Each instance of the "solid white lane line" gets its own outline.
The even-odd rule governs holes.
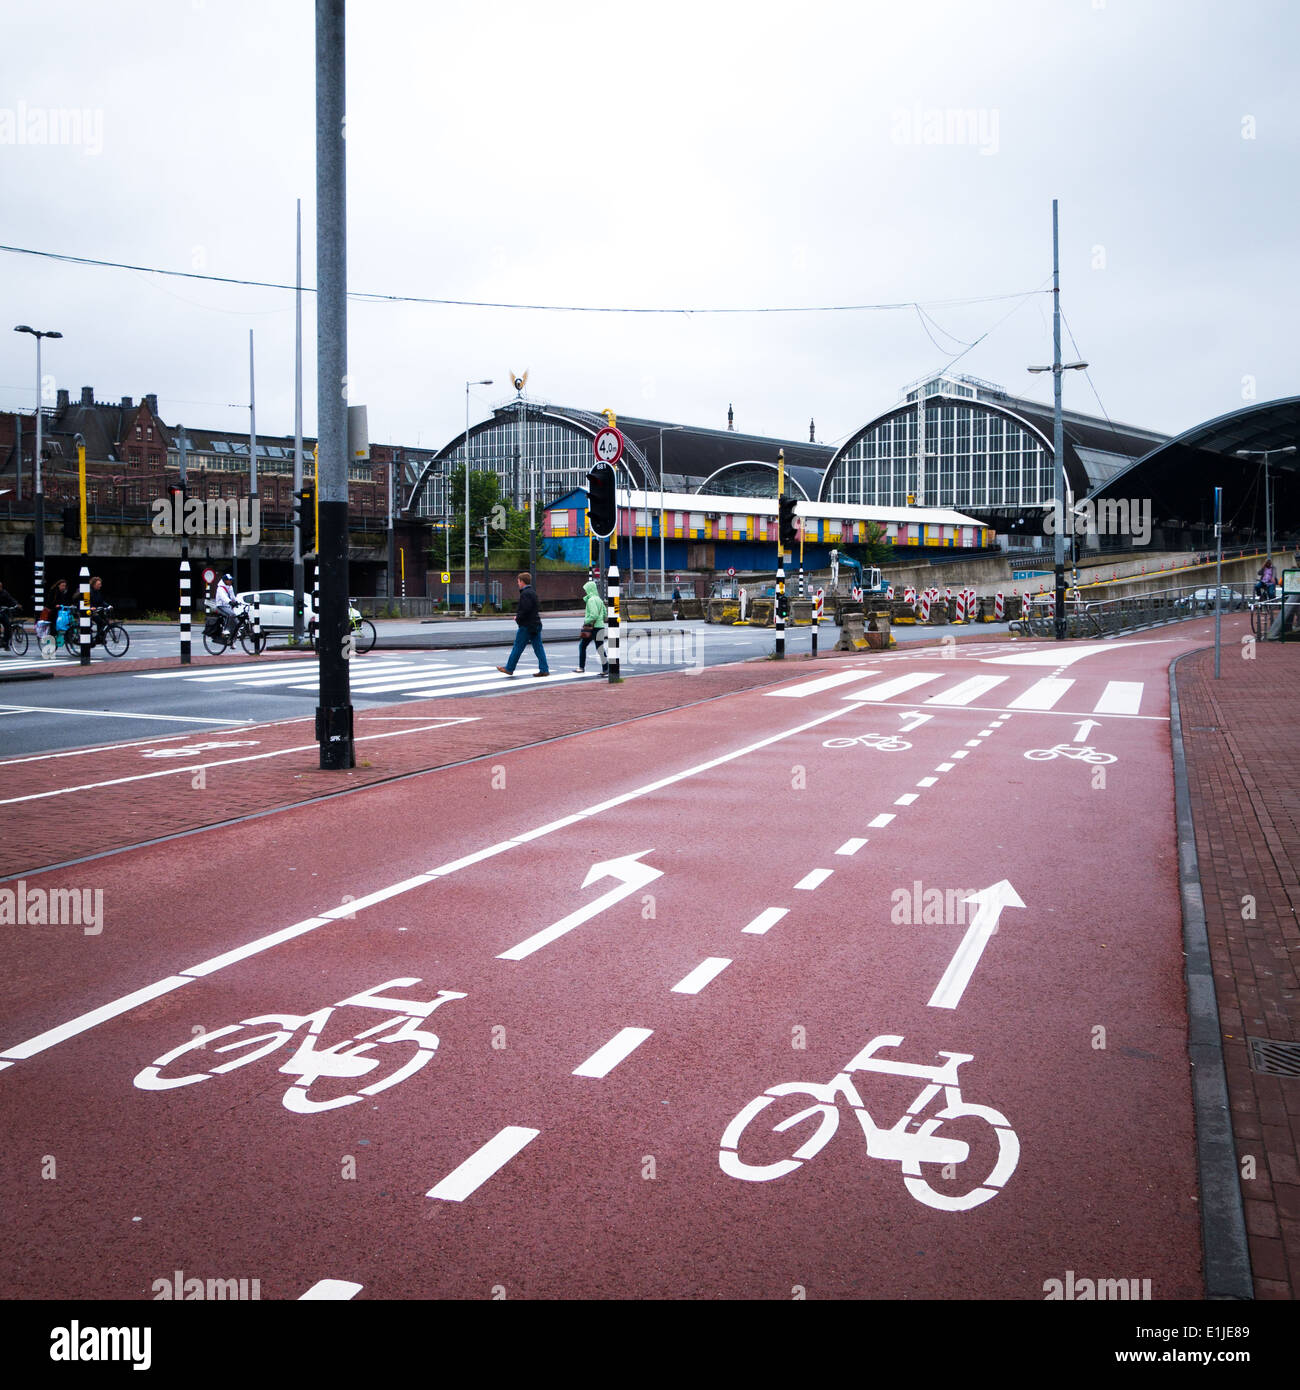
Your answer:
[[[1144,687],[1144,682],[1109,681],[1092,712],[1100,714],[1138,714]]]
[[[452,1201],[463,1201],[514,1157],[539,1134],[539,1130],[518,1126],[507,1126],[444,1178],[426,1194],[430,1198]]]
[[[364,1287],[359,1283],[335,1279],[324,1279],[319,1281],[301,1295],[297,1301],[346,1301],[352,1299]]]
[[[833,870],[820,868],[811,871],[793,887],[797,890],[813,891],[832,875]]]
[[[89,709],[46,707],[27,707],[6,704],[0,706],[0,710],[17,713],[59,714],[100,718],[117,718],[167,722],[178,722],[213,725],[218,724],[235,727],[252,722],[248,719],[220,718],[120,712]]]
[[[602,1079],[642,1043],[652,1035],[653,1030],[645,1028],[625,1027],[573,1071],[571,1075]]]
[[[744,933],[751,934],[763,935],[789,912],[788,908],[773,907],[766,909],[750,923],[742,929]]]
[[[957,685],[924,701],[925,705],[965,706],[995,687],[1004,683],[1009,678],[998,676],[975,676],[961,682]]]
[[[764,692],[766,696],[776,698],[804,698],[836,687],[870,678],[877,671],[870,669],[836,673],[808,681],[794,687]]]
[[[697,994],[728,966],[733,962],[728,958],[708,958],[672,987],[672,992],[687,994]]]
[[[930,682],[941,678],[939,673],[913,672],[890,679],[862,691],[855,691],[840,698],[871,703],[881,702]]]
[[[253,941],[174,976],[144,988],[1,1053],[0,1058],[19,1060],[127,1011],[202,974],[209,974],[236,960],[243,960],[293,937],[333,922],[329,917],[313,917]],[[633,792],[577,814],[581,818],[597,815],[606,807],[654,792],[851,713],[851,706],[819,716],[802,724],[648,784]],[[523,841],[515,840],[496,845],[402,882],[409,889],[473,863]],[[445,727],[448,723],[473,722],[464,717],[449,717],[430,727]],[[551,825],[571,824],[571,817]],[[422,732],[422,728],[400,732]],[[355,912],[357,903],[347,905]]]
[[[836,852],[837,855],[853,855],[869,841],[865,838],[851,838],[844,843]]]

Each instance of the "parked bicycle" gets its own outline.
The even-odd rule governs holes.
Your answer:
[[[1252,633],[1258,639],[1266,639],[1281,608],[1281,601],[1256,598],[1248,601]]]
[[[236,626],[232,632],[228,629],[222,615],[209,608],[203,631],[203,640],[206,651],[213,655],[221,655],[233,647],[236,642],[240,642],[245,652],[253,655],[260,654],[266,647],[268,635],[265,631],[255,632],[251,613],[245,604],[237,612]]]

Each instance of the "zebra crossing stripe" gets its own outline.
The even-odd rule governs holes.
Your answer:
[[[1020,710],[1051,710],[1075,682],[1071,679],[1055,678],[1045,678],[1036,682],[1020,695],[1008,703],[1008,708]]]
[[[851,672],[834,674],[814,679],[786,689],[764,692],[767,696],[777,698],[804,698],[846,684],[871,678],[879,672],[873,670],[860,670]]]
[[[1008,678],[1004,676],[974,676],[924,701],[928,705],[939,705],[960,706],[969,705],[986,692],[1005,682]]]
[[[865,702],[881,702],[908,691],[941,678],[940,673],[912,672],[886,681],[865,691],[854,691],[842,697],[847,700],[853,700]]]
[[[1138,713],[1145,683],[1135,682],[1109,681],[1093,709],[1093,713],[1104,714],[1134,714]]]

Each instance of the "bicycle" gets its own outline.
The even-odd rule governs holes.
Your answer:
[[[1117,762],[1117,756],[1099,752],[1091,746],[1075,746],[1067,744],[1059,744],[1047,749],[1027,750],[1024,756],[1029,760],[1042,761],[1053,760],[1058,757],[1076,760],[1092,765],[1109,764]]]
[[[61,646],[70,656],[79,656],[80,644],[77,623],[77,608],[73,605],[57,605],[57,615],[53,623],[45,624],[46,631],[41,633],[38,623],[39,649],[42,657],[51,660]]]
[[[255,633],[250,612],[246,606],[241,606],[233,632],[228,630],[222,615],[209,608],[203,631],[204,648],[210,655],[222,655],[239,641],[248,655],[259,655],[267,646],[268,634],[264,631]]]
[[[9,615],[10,629],[10,636],[7,650],[16,656],[22,656],[27,653],[29,642],[29,636],[24,626],[24,622],[17,607],[12,607],[5,610]]]
[[[349,654],[364,654],[373,648],[377,639],[377,633],[373,622],[363,618],[359,610],[349,601],[349,612],[350,628],[346,635],[350,644]],[[314,617],[311,626],[311,638],[313,649],[319,652],[319,627]]]
[[[434,1057],[440,1041],[437,1035],[416,1026],[447,1000],[467,998],[464,993],[440,989],[433,1001],[409,1000],[384,996],[381,991],[421,984],[419,977],[398,977],[305,1015],[269,1014],[251,1017],[190,1039],[162,1055],[133,1078],[138,1089],[159,1091],[179,1088],[215,1078],[265,1058],[299,1035],[295,1052],[277,1069],[280,1074],[298,1078],[281,1099],[285,1108],[297,1114],[314,1114],[356,1103],[396,1085],[424,1067]],[[381,1059],[364,1056],[381,1045],[412,1042],[414,1050],[403,1064],[355,1093],[315,1099],[308,1092],[323,1078],[355,1080],[374,1071]],[[398,1012],[383,1022],[326,1047],[316,1045],[335,1010],[347,1007]],[[209,1058],[246,1049],[252,1049],[202,1071],[172,1077],[161,1074],[173,1063],[222,1039],[227,1040],[207,1054]],[[236,1038],[231,1035],[273,1024],[272,1031]]]
[[[824,740],[823,747],[829,748],[845,748],[860,745],[867,747],[873,747],[885,752],[904,751],[912,747],[911,743],[895,736],[872,733],[853,737],[841,737]]]
[[[109,655],[116,658],[125,655],[130,645],[129,635],[122,624],[112,619],[112,605],[104,605],[92,612],[92,632],[91,647],[102,644]],[[77,656],[80,651],[80,636],[75,624],[74,614],[74,624],[65,635],[65,645],[70,655]]]
[[[1280,600],[1253,598],[1249,603],[1251,627],[1253,635],[1261,640],[1266,638],[1281,608]]]
[[[879,1035],[866,1045],[828,1084],[798,1082],[777,1084],[744,1106],[727,1127],[720,1140],[719,1165],[728,1176],[754,1182],[775,1180],[790,1174],[821,1151],[835,1134],[841,1117],[840,1100],[848,1101],[864,1132],[868,1157],[899,1163],[908,1194],[923,1204],[944,1211],[967,1211],[997,1196],[1015,1171],[1020,1155],[1019,1139],[1003,1114],[988,1107],[963,1102],[957,1072],[973,1055],[942,1051],[937,1054],[947,1060],[940,1067],[890,1061],[874,1055],[883,1048],[899,1048],[905,1039],[898,1035]],[[772,1126],[772,1132],[782,1134],[810,1118],[820,1117],[817,1130],[788,1157],[767,1163],[748,1163],[739,1156],[750,1123],[774,1102],[789,1096],[809,1096],[816,1102]],[[922,1166],[954,1169],[971,1158],[971,1145],[962,1139],[939,1136],[943,1123],[970,1118],[993,1127],[998,1149],[988,1174],[964,1195],[941,1191],[932,1186]],[[856,1072],[872,1072],[917,1078],[926,1082],[903,1116],[890,1128],[877,1125],[849,1077]],[[942,1090],[944,1107],[924,1119],[923,1112]]]

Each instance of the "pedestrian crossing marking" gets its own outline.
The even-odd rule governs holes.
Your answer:
[[[940,678],[940,673],[912,672],[891,679],[863,691],[853,692],[841,698],[872,703],[882,702]]]
[[[1005,682],[1008,677],[976,676],[963,681],[947,690],[931,697],[923,702],[928,705],[941,705],[962,706],[971,704],[980,696]]]
[[[1091,712],[1101,714],[1134,714],[1138,712],[1144,687],[1142,682],[1109,681],[1101,697]]]

